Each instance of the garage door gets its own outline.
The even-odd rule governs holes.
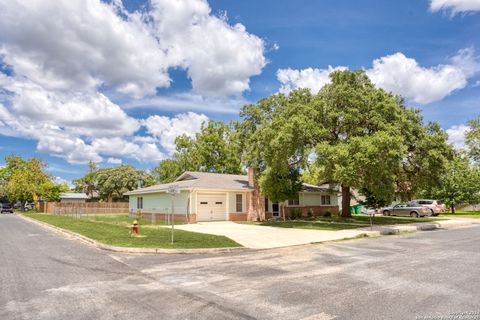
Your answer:
[[[197,221],[211,221],[226,220],[226,198],[225,194],[197,194]]]

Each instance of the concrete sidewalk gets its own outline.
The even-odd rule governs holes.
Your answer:
[[[247,248],[262,249],[275,248],[307,244],[311,243],[331,241],[364,236],[376,236],[392,234],[397,234],[401,232],[423,231],[446,228],[444,229],[466,226],[470,226],[476,223],[480,224],[480,219],[457,218],[449,220],[401,225],[395,225],[373,226],[373,228],[364,228],[335,231],[287,228],[253,225],[236,223],[228,221],[212,222],[200,222],[196,224],[180,225],[174,228],[188,231],[218,235],[226,236]]]

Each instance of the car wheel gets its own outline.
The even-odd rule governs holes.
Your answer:
[[[383,211],[383,215],[386,216],[390,216],[390,212],[388,210],[384,210],[386,211]]]
[[[420,215],[416,212],[411,212],[410,215],[412,218],[418,218],[419,216]]]

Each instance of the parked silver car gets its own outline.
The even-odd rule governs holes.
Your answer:
[[[384,216],[392,216],[390,215],[399,216],[407,216],[416,218],[423,216],[429,216],[433,214],[430,208],[415,204],[416,203],[401,203],[391,207],[383,208],[381,211]]]
[[[425,199],[416,199],[409,202],[415,205],[427,207],[432,211],[432,215],[435,216],[439,215],[440,213],[444,213],[446,210],[446,205],[437,200]]]

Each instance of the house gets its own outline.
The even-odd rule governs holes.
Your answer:
[[[63,203],[85,203],[86,201],[89,197],[84,193],[61,193],[60,196],[60,202]]]
[[[321,215],[329,212],[333,214],[338,213],[338,207],[336,194],[333,190],[303,183],[302,190],[298,196],[281,204],[272,202],[262,196],[254,184],[254,174],[251,168],[247,175],[236,175],[200,172],[185,172],[172,183],[156,185],[124,193],[129,196],[129,210],[132,214],[140,210],[146,218],[151,218],[153,213],[156,219],[165,219],[172,211],[172,202],[175,219],[194,223],[198,221],[220,221],[224,220],[237,221],[245,221],[262,220],[281,216],[282,207],[287,217],[293,212],[306,216],[309,212],[314,215]],[[178,189],[178,193],[173,197],[168,192],[174,186]]]

